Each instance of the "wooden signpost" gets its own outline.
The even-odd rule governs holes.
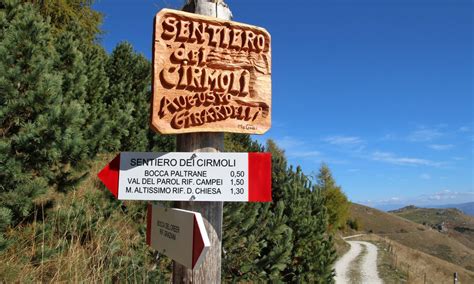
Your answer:
[[[231,17],[231,13],[224,1],[189,0],[183,10],[210,17],[205,17],[168,10],[158,14],[155,19],[153,49],[153,94],[151,120],[151,127],[162,134],[177,133],[177,152],[224,152],[224,132],[259,134],[269,130],[271,122],[271,52],[270,37],[265,30],[228,21]],[[173,283],[219,283],[221,279],[222,231],[223,202],[196,202],[176,201],[176,207],[198,212],[202,214],[210,240],[211,246],[200,269],[191,270],[175,261],[173,268]],[[255,35],[259,35],[258,50],[241,44],[235,32],[250,36],[250,31]],[[231,40],[229,30],[234,30],[235,48],[229,46]],[[217,45],[218,33],[221,40]],[[195,55],[202,55],[196,60]],[[236,80],[234,85],[230,79]],[[245,40],[240,37],[244,45]]]
[[[231,21],[231,12],[223,0],[188,0],[184,8],[187,12],[164,9],[156,15],[154,23],[153,48],[153,92],[150,125],[154,130],[163,134],[177,134],[176,144],[178,153],[143,153],[125,152],[120,154],[99,173],[100,178],[106,186],[118,199],[131,200],[175,200],[174,207],[183,209],[165,209],[157,206],[149,207],[147,243],[173,259],[173,283],[221,283],[221,274],[223,201],[249,201],[262,202],[271,201],[271,157],[269,153],[216,153],[224,151],[224,132],[255,134],[264,134],[271,127],[271,50],[270,35],[265,29]]]
[[[98,175],[106,187],[120,200],[149,200],[178,201],[210,201],[251,202],[266,202],[271,201],[271,153],[182,153],[122,152],[107,165]]]

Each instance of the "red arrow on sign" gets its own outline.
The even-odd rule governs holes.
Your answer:
[[[271,153],[162,153],[140,152],[124,152],[116,156],[97,176],[116,198],[122,200],[134,200],[213,201],[268,202],[272,200],[271,191]],[[191,172],[201,173],[195,175],[187,173]],[[174,171],[174,176],[170,173]]]
[[[119,178],[120,166],[120,154],[118,154],[115,158],[100,171],[98,175],[99,178],[102,182],[117,199],[118,197]]]
[[[210,246],[210,242],[201,214],[196,212],[186,210],[171,208],[165,208],[159,205],[153,205],[149,204],[147,214],[147,231],[146,240],[148,245],[171,258],[192,269],[198,267],[202,262]]]

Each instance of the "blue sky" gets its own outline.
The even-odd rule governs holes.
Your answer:
[[[272,34],[272,87],[273,113],[271,130],[266,135],[253,137],[263,142],[269,138],[274,139],[285,150],[290,163],[300,165],[307,174],[316,173],[322,161],[328,163],[336,180],[352,201],[379,207],[388,205],[460,203],[474,201],[474,160],[473,43],[473,1],[451,0],[385,0],[359,1],[353,0],[275,1],[227,0],[236,21],[265,27]],[[151,59],[152,24],[154,15],[162,8],[180,8],[183,1],[159,0],[98,0],[94,7],[105,14],[102,42],[109,53],[120,40],[132,43],[136,50]]]

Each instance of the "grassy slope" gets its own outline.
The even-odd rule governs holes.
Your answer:
[[[474,249],[474,217],[463,214],[462,212],[456,209],[443,209],[423,208],[411,207],[412,206],[389,212],[391,213],[414,222],[421,224],[426,224],[433,227],[439,224],[443,223],[447,229],[447,233],[449,236],[454,238],[469,248]]]
[[[336,250],[336,255],[337,253],[339,259],[341,257],[350,250],[350,246],[347,242],[342,239],[342,236],[335,236],[334,241],[334,246]]]
[[[464,214],[474,217],[474,202],[466,202],[468,203],[456,204],[449,204],[441,206],[437,206],[436,208],[455,208],[460,210],[465,213]]]
[[[474,283],[474,272],[465,269],[457,265],[438,258],[420,251],[401,244],[387,237],[383,237],[373,234],[368,234],[354,239],[366,240],[374,243],[378,246],[380,255],[378,265],[380,276],[386,283],[424,283],[429,284],[448,283],[452,283],[453,279],[453,272],[457,272],[459,277],[459,283]]]
[[[372,232],[378,235],[386,237],[408,247],[427,253],[455,264],[470,270],[474,270],[474,250],[461,243],[447,234],[441,233],[426,226],[421,225],[397,216],[364,206],[356,204],[352,204],[351,209],[351,216],[360,220],[362,224],[362,230],[366,232]]]
[[[466,225],[474,228],[474,217],[469,216],[464,214],[460,211],[456,209],[446,209],[424,208],[410,206],[397,210],[391,211],[388,213],[392,213],[404,218],[421,224],[425,222],[432,224],[438,224],[444,221],[445,222],[455,225]]]
[[[8,249],[0,253],[0,283],[59,282],[84,282],[88,283],[105,282],[124,282],[165,281],[170,279],[169,270],[171,263],[169,259],[162,257],[157,265],[154,259],[154,252],[145,245],[145,202],[129,202],[123,207],[121,202],[115,201],[99,181],[95,174],[113,157],[105,156],[92,165],[89,178],[79,185],[77,189],[66,194],[52,193],[37,201],[36,209],[37,215],[31,220],[26,220],[8,233],[13,241]]]
[[[379,276],[386,284],[397,283],[406,283],[408,280],[408,275],[407,271],[403,270],[403,265],[400,263],[397,264],[395,261],[395,252],[391,251],[389,246],[386,242],[378,240],[370,239],[372,243],[376,245],[378,249],[378,254],[377,265]]]

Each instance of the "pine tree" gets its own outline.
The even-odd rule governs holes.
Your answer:
[[[316,271],[310,278],[316,283],[334,283],[334,271],[333,266],[337,257],[334,245],[333,235],[327,230],[328,220],[328,211],[324,204],[324,199],[316,186],[313,186],[311,194],[311,203],[312,215],[316,218],[315,222],[316,228],[318,228],[319,233],[314,236],[316,240],[312,243],[313,247],[308,248],[312,256],[313,261],[311,270]]]
[[[66,29],[72,25],[77,25],[82,30],[81,35],[87,42],[91,42],[95,40],[97,36],[101,33],[100,29],[100,25],[102,22],[102,13],[92,9],[92,6],[95,1],[91,0],[22,0],[23,2],[32,3],[36,6],[45,19],[49,17],[53,35],[61,34]]]
[[[225,257],[223,263],[224,279],[235,282],[244,281],[258,281],[316,283],[331,283],[333,275],[332,266],[336,257],[331,236],[327,232],[327,214],[320,191],[311,186],[309,178],[304,175],[299,167],[295,170],[291,167],[287,169],[287,161],[283,150],[278,147],[275,142],[268,140],[266,150],[272,153],[272,190],[273,202],[265,204],[226,203],[224,207],[224,243]],[[244,135],[226,135],[226,147],[230,150],[246,151],[253,144],[252,140]]]
[[[225,133],[224,138],[224,147],[226,150],[226,152],[259,152],[264,151],[262,147],[259,143],[255,141],[247,134],[229,133]]]
[[[104,98],[107,105],[111,120],[116,124],[112,128],[111,135],[115,137],[120,137],[120,150],[125,151],[145,151],[149,144],[148,138],[149,124],[149,109],[151,78],[151,65],[143,56],[135,53],[132,46],[128,43],[121,43],[115,48],[107,62],[106,70],[109,81],[109,86],[107,94]]]
[[[280,201],[280,200],[284,201],[284,192],[285,192],[283,187],[286,183],[288,179],[288,165],[284,150],[280,149],[274,141],[268,138],[266,146],[266,150],[272,154],[272,196],[274,201]]]
[[[68,185],[76,184],[79,180],[73,176],[85,176],[84,171],[88,164],[87,159],[90,155],[89,143],[85,134],[88,125],[90,113],[89,110],[90,106],[87,102],[88,95],[87,90],[88,86],[91,82],[87,79],[89,75],[84,58],[84,55],[80,48],[83,44],[81,35],[83,31],[79,26],[72,24],[61,33],[57,35],[54,41],[58,55],[58,59],[53,69],[62,75],[61,96],[62,98],[60,119],[54,124],[52,124],[51,132],[56,131],[59,142],[55,143],[53,148],[58,149],[62,152],[60,161],[63,166],[59,170],[57,179],[58,189],[62,190],[67,189]],[[69,112],[74,109],[74,113]]]
[[[57,54],[54,47],[48,25],[31,5],[21,5],[7,2],[0,13],[0,126],[2,136],[0,143],[0,219],[0,227],[4,229],[13,222],[17,222],[30,214],[33,207],[33,198],[46,191],[48,182],[53,175],[49,172],[45,174],[51,166],[55,165],[60,154],[56,151],[37,146],[49,146],[42,143],[50,137],[42,137],[42,132],[48,128],[48,124],[57,113],[57,107],[61,101],[61,76],[53,69]]]
[[[113,125],[117,125],[111,118],[109,107],[105,102],[105,97],[107,94],[109,82],[105,68],[108,57],[104,49],[97,45],[82,45],[86,69],[87,79],[85,104],[87,104],[89,115],[86,122],[85,137],[88,142],[89,150],[89,158],[93,158],[96,154],[115,150],[120,148],[120,136],[112,135]]]
[[[63,95],[80,103],[84,111],[85,125],[83,131],[83,138],[87,142],[89,158],[94,158],[96,154],[107,150],[114,151],[120,147],[120,139],[115,135],[111,135],[114,122],[110,119],[107,105],[104,100],[109,85],[105,67],[108,58],[104,49],[96,41],[97,36],[101,34],[100,27],[102,20],[102,14],[92,9],[93,0],[54,0],[50,1],[22,0],[24,2],[31,2],[45,18],[49,19],[51,30],[57,44],[61,62],[57,67],[68,78],[64,78]],[[73,89],[67,91],[68,87]]]
[[[286,218],[283,214],[284,205],[280,202],[276,210],[272,210],[272,203],[224,203],[223,242],[224,253],[223,264],[223,278],[230,281],[264,281],[277,280],[281,278],[280,273],[289,262],[289,254],[288,249],[292,241],[292,230],[285,224]],[[225,147],[227,152],[260,152],[264,150],[257,142],[252,140],[249,135],[241,134],[225,134]]]
[[[287,161],[283,150],[278,147],[275,142],[269,140],[267,143],[267,148],[272,154],[272,176],[273,182],[272,186],[273,190],[272,194],[275,202],[280,202],[284,204],[283,214],[287,217],[286,224],[292,230],[293,234],[292,246],[287,247],[290,261],[281,274],[281,280],[286,282],[319,283],[330,283],[332,278],[332,265],[335,260],[335,253],[331,236],[327,234],[327,217],[326,210],[323,204],[323,200],[318,191],[313,188],[309,179],[298,166],[295,171],[292,167],[286,169]]]
[[[275,206],[270,206],[273,204],[265,204],[270,209],[267,215],[267,223],[257,223],[257,226],[265,225],[264,233],[261,237],[261,250],[258,256],[254,261],[255,262],[257,271],[262,271],[261,275],[265,277],[264,279],[274,282],[281,282],[282,278],[282,273],[291,263],[291,252],[293,247],[294,233],[292,229],[288,225],[288,218],[285,214],[285,203],[282,201],[278,201]]]
[[[32,212],[34,199],[49,188],[64,190],[77,183],[83,175],[80,170],[84,166],[90,151],[83,133],[88,119],[87,103],[85,102],[87,85],[86,68],[82,52],[76,48],[81,45],[71,32],[65,32],[55,37],[51,32],[51,28],[33,5],[11,1],[4,5],[0,11],[0,88],[2,95],[0,99],[0,129],[2,133],[0,144],[0,183],[2,187],[0,193],[0,227],[5,228],[6,224],[13,224],[28,216]]]

